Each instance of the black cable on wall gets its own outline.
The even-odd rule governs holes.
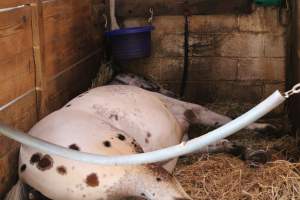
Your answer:
[[[189,61],[189,17],[188,12],[186,12],[184,18],[185,16],[185,23],[184,40],[184,65],[182,78],[181,85],[180,96],[183,97],[185,93],[186,85],[186,83],[188,79]]]

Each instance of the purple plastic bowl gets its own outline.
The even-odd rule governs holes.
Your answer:
[[[108,37],[110,45],[111,52],[114,59],[119,60],[128,60],[140,58],[149,57],[151,53],[151,31],[155,29],[154,28],[153,26],[145,26],[143,27],[124,28],[108,32],[105,33],[106,37]]]

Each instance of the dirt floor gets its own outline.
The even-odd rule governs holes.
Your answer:
[[[175,175],[181,183],[185,190],[196,200],[214,200],[256,199],[267,200],[271,199],[276,200],[283,200],[300,199],[300,162],[300,151],[298,139],[296,134],[291,132],[287,122],[287,117],[283,116],[275,116],[277,117],[267,119],[267,121],[282,128],[277,134],[257,133],[249,131],[242,131],[234,135],[230,140],[246,146],[256,150],[260,149],[267,150],[272,154],[272,161],[264,165],[254,167],[246,162],[235,156],[224,154],[209,155],[205,154],[195,154],[181,158],[176,168]],[[249,109],[252,105],[224,104],[212,104],[207,106],[211,109],[235,118]],[[210,131],[205,127],[196,127],[191,130],[191,135],[195,137]]]

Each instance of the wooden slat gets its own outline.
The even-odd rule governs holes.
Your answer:
[[[36,96],[35,92],[32,92],[32,93],[21,99],[13,105],[4,110],[0,112],[0,121],[1,121],[10,125],[16,128],[24,131],[28,131],[36,121],[36,108],[35,110],[36,102]]]
[[[26,6],[21,8],[15,9],[0,13],[0,72],[2,76],[0,78],[1,83],[0,88],[1,93],[0,100],[0,105],[2,106],[21,95],[30,89],[35,88],[34,81],[35,71],[34,66],[32,50],[32,42],[31,19],[31,10],[29,6]]]
[[[35,0],[1,0],[0,3],[0,9],[13,7],[17,7],[17,6],[29,4]]]
[[[18,54],[32,48],[32,42],[31,19],[31,10],[27,5],[26,7],[18,9],[0,13],[0,48],[1,46],[0,53],[0,61],[6,59],[13,57]]]
[[[44,69],[45,54],[44,47],[45,38],[43,14],[43,10],[42,6],[41,1],[37,1],[37,3],[36,4],[32,4],[32,21],[33,43],[33,49],[35,65],[36,70],[35,71],[35,85],[37,89],[36,94],[36,98],[37,104],[36,102],[36,107],[38,118],[39,120],[40,118],[41,108],[43,103],[42,98],[42,91],[44,87],[44,76],[43,74],[45,70]]]
[[[82,10],[82,8],[89,9],[91,5],[91,1],[85,0],[77,1],[79,0],[55,0],[51,1],[43,1],[43,14],[44,18],[48,18],[54,16],[58,14],[64,13],[66,14],[70,13],[74,13],[78,12]]]
[[[27,91],[35,87],[35,72],[33,59],[32,50],[21,53],[13,58],[0,63],[1,68],[0,69],[0,74],[3,74],[0,78],[1,83],[0,86],[1,95],[0,96],[0,106],[4,105],[10,101],[25,93]]]
[[[47,89],[45,92],[45,96],[48,98],[45,98],[45,106],[43,112],[43,116],[61,107],[68,101],[85,90],[90,86],[92,78],[96,75],[97,70],[100,63],[100,54],[97,50],[93,55],[89,56],[85,59],[75,65],[70,67],[70,69],[65,71],[54,79],[48,81],[47,85]]]
[[[0,121],[7,124],[20,130],[27,131],[32,127],[37,120],[36,105],[36,95],[34,91],[26,96],[18,101],[14,104],[1,111],[0,112]],[[1,157],[7,153],[12,147],[16,145],[16,142],[13,141],[3,136],[0,136],[0,157]]]
[[[192,15],[209,14],[226,14],[247,13],[251,12],[251,0],[153,0],[149,1],[141,0],[116,0],[116,15],[119,17],[144,17],[149,16],[149,8],[154,8],[154,16],[167,15],[184,15],[185,11]]]
[[[32,42],[31,9],[29,5],[26,6],[7,10],[0,12],[0,83],[0,121],[23,131],[28,131],[37,121],[35,84],[35,69],[33,57]],[[18,144],[14,141],[0,135],[0,158],[2,174],[0,176],[3,178],[0,185],[0,198],[1,200],[5,193],[16,180],[17,170],[17,160]],[[7,7],[32,2],[30,1],[13,1],[9,0],[0,2],[0,7],[4,6]]]
[[[47,18],[45,20],[45,43],[53,42],[51,41],[53,40],[57,40],[68,35],[73,35],[76,37],[81,36],[79,35],[83,33],[91,30],[92,26],[90,10],[82,10],[82,12],[81,12],[70,14],[65,13],[61,15],[60,14],[53,16],[55,17]]]
[[[73,0],[69,6],[70,1],[62,0],[58,5],[50,3],[43,4],[44,8],[44,19],[45,41],[45,76],[49,78],[69,67],[69,66],[86,56],[100,47],[101,43],[100,30],[96,23],[94,24],[93,18],[95,18],[92,10],[93,6],[90,1],[81,1],[83,2],[74,1]]]
[[[53,76],[66,68],[76,62],[80,59],[88,55],[88,53],[96,49],[95,48],[95,47],[88,35],[83,34],[82,36],[72,40],[72,37],[66,37],[66,39],[62,41],[54,41],[45,45],[45,55],[46,53],[45,61],[45,65],[46,69],[45,72],[45,76],[49,77]]]

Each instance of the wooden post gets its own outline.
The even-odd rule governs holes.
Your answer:
[[[32,18],[33,40],[33,45],[34,57],[36,69],[35,71],[36,75],[36,91],[37,111],[37,115],[39,119],[43,116],[43,105],[42,94],[44,87],[45,82],[43,81],[44,61],[44,31],[43,16],[43,12],[41,0],[36,0],[31,4],[32,10]]]

